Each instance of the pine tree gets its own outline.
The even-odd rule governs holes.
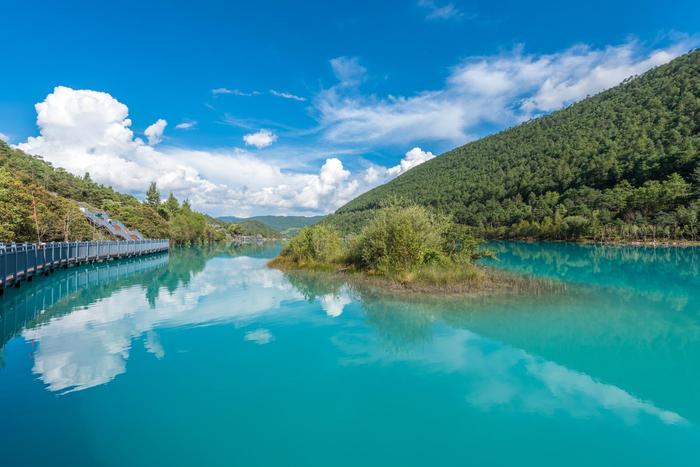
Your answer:
[[[160,203],[160,194],[157,188],[156,182],[151,182],[151,183],[146,194],[146,198],[145,203],[153,207],[157,207]]]

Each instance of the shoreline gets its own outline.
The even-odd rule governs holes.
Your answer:
[[[475,277],[469,280],[458,280],[448,283],[433,283],[424,280],[404,281],[395,278],[342,269],[330,269],[326,267],[309,267],[274,264],[270,261],[268,267],[279,270],[285,274],[308,279],[320,278],[338,281],[362,292],[367,292],[377,295],[398,297],[423,298],[474,298],[512,295],[550,293],[564,289],[566,285],[559,281],[524,275],[484,265],[474,265]]]
[[[651,247],[676,247],[680,248],[695,247],[700,247],[700,240],[668,240],[658,241],[628,240],[602,241],[589,239],[575,240],[538,239],[534,238],[486,238],[485,242],[498,241],[508,241],[530,243],[566,243],[578,245],[622,246]]]

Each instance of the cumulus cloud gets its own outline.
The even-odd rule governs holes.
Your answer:
[[[305,172],[296,167],[294,171],[286,170],[296,159],[285,154],[285,161],[263,160],[242,149],[205,150],[171,147],[154,147],[135,137],[132,131],[127,106],[107,93],[89,90],[76,90],[60,85],[41,102],[36,105],[39,134],[18,145],[19,150],[42,156],[48,161],[77,175],[89,172],[94,180],[113,187],[117,190],[142,196],[151,180],[156,181],[162,193],[172,192],[180,199],[188,198],[194,207],[214,215],[227,214],[248,215],[254,213],[327,213],[392,176],[385,167],[373,166],[354,174],[345,168],[341,160],[335,157],[327,157],[318,171],[307,168]]]
[[[267,147],[273,144],[277,139],[277,135],[270,131],[265,129],[258,130],[258,132],[244,135],[243,139],[246,145],[253,146],[259,149]]]
[[[0,133],[0,141],[7,142],[9,142],[10,139],[9,136],[1,132]]]
[[[415,147],[407,152],[399,164],[386,170],[389,176],[397,176],[409,170],[414,167],[427,161],[435,157],[430,151],[424,151],[419,147]]]
[[[147,127],[144,132],[145,135],[148,139],[148,143],[150,146],[154,146],[158,144],[162,141],[163,134],[165,129],[167,125],[167,121],[163,119],[158,119],[155,123]]]
[[[363,96],[348,87],[357,85],[364,78],[366,71],[357,60],[340,57],[330,62],[332,67],[339,84],[321,92],[314,101],[326,139],[338,143],[377,142],[384,144],[404,144],[419,140],[441,140],[457,144],[464,143],[483,131],[485,127],[504,127],[562,107],[616,85],[626,78],[667,62],[698,44],[696,39],[682,39],[665,48],[647,50],[635,41],[599,49],[578,45],[557,53],[543,55],[527,54],[519,47],[508,53],[491,56],[469,58],[452,69],[442,88],[422,91],[410,96]]]
[[[307,100],[306,98],[292,94],[287,92],[279,91],[272,89],[269,90],[269,91],[271,95],[287,99],[303,102]]]
[[[192,129],[197,125],[197,121],[191,120],[186,120],[176,125],[175,128],[178,129],[185,130]]]

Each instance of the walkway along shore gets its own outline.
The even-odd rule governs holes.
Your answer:
[[[0,244],[0,296],[6,287],[12,286],[19,287],[22,281],[31,281],[36,275],[46,275],[61,267],[66,268],[71,265],[105,261],[120,258],[144,255],[169,250],[169,239],[150,239],[130,241],[93,241],[71,242],[55,242],[43,244]]]

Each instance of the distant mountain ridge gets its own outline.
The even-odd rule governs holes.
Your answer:
[[[357,232],[372,216],[372,211],[391,201],[418,203],[454,217],[457,222],[472,226],[488,237],[574,239],[583,237],[602,240],[619,238],[649,240],[661,237],[697,239],[700,228],[700,50],[695,50],[640,76],[627,79],[622,84],[558,111],[462,146],[413,168],[395,179],[356,198],[340,208],[325,220],[346,232]]]
[[[256,216],[245,218],[230,216],[222,216],[217,219],[228,222],[257,221],[274,230],[283,233],[291,229],[299,229],[308,225],[312,225],[319,222],[325,218],[325,216],[312,216],[308,217],[304,216],[275,216],[268,215],[264,216]]]

